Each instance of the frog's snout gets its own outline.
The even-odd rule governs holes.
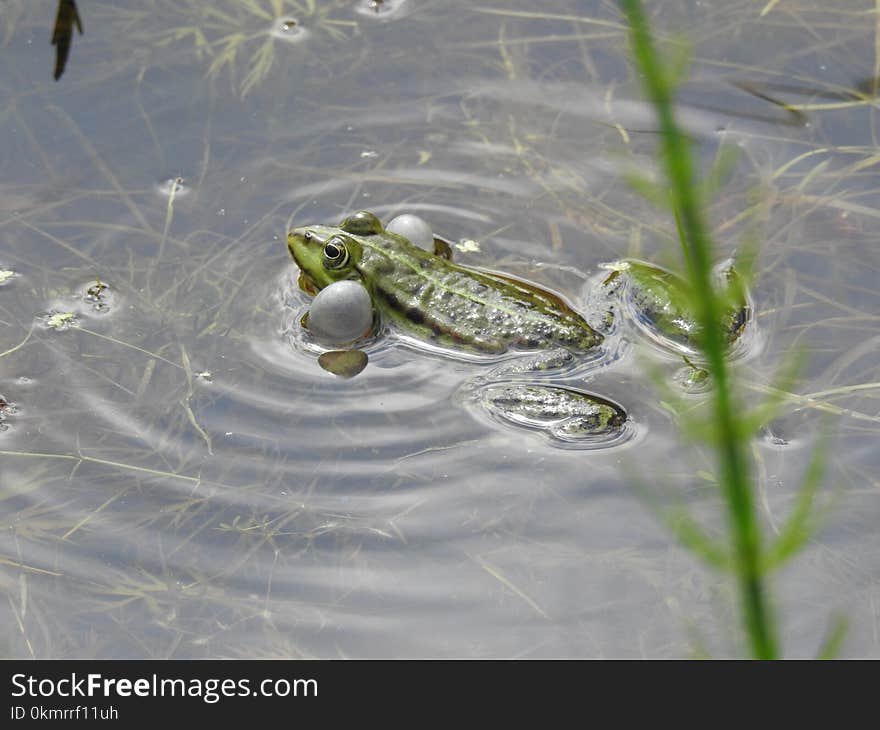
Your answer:
[[[299,228],[295,228],[288,233],[287,240],[287,244],[290,254],[299,266],[301,263],[300,259],[298,256],[298,250],[304,243],[306,229],[301,227]]]

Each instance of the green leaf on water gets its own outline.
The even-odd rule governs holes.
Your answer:
[[[693,56],[693,47],[689,38],[683,35],[677,35],[663,48],[664,63],[662,71],[665,81],[669,88],[674,89],[680,86],[689,75]]]
[[[799,489],[792,512],[776,539],[766,550],[763,561],[764,570],[772,570],[779,567],[799,552],[816,531],[818,521],[815,508],[816,495],[825,470],[827,438],[823,436],[815,447],[803,481]]]
[[[787,358],[781,370],[775,378],[772,386],[765,389],[768,394],[763,402],[743,415],[739,423],[740,432],[744,438],[749,438],[771,422],[780,412],[782,408],[792,397],[792,391],[797,375],[801,370],[804,357],[802,352],[795,352]]]
[[[837,615],[833,619],[830,627],[821,645],[816,659],[825,660],[833,659],[839,656],[842,644],[847,634],[849,625],[846,617],[842,615]]]
[[[682,546],[699,556],[709,565],[719,570],[730,572],[733,566],[731,556],[722,543],[711,536],[688,512],[686,507],[680,504],[671,506],[661,503],[659,495],[663,490],[662,477],[653,476],[650,486],[637,473],[625,465],[629,480],[641,497],[644,503],[661,523],[665,525]]]
[[[731,570],[731,561],[730,556],[721,543],[715,540],[682,508],[663,517],[669,529],[682,545],[690,550],[707,563],[718,570],[727,571]]]
[[[671,207],[671,202],[667,187],[656,182],[653,178],[642,172],[634,170],[623,172],[622,176],[628,185],[637,193],[657,207],[667,209]]]
[[[738,164],[741,153],[741,149],[734,143],[723,143],[718,149],[716,156],[706,176],[700,186],[704,202],[710,200],[716,196],[728,181]]]

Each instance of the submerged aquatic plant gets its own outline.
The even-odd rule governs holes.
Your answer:
[[[26,0],[7,0],[3,5],[3,11],[0,15],[0,46],[4,46],[9,43],[20,20],[25,13],[26,5]]]
[[[690,141],[676,121],[673,102],[674,91],[685,64],[664,64],[657,53],[640,0],[620,0],[629,24],[633,58],[642,78],[643,88],[655,111],[660,126],[659,153],[666,179],[664,190],[646,179],[638,180],[636,187],[654,202],[666,202],[671,209],[679,229],[683,258],[682,274],[688,286],[687,302],[701,328],[694,338],[696,349],[712,379],[709,414],[705,419],[682,406],[684,435],[707,444],[714,451],[718,472],[713,479],[720,488],[726,506],[728,531],[727,541],[715,539],[684,509],[663,515],[681,542],[709,564],[735,577],[742,618],[753,658],[774,659],[781,654],[768,585],[768,575],[798,552],[805,545],[815,525],[815,497],[823,472],[823,448],[816,448],[789,519],[771,543],[763,537],[756,502],[756,492],[748,450],[753,435],[777,412],[782,400],[777,398],[748,410],[738,404],[735,374],[727,361],[723,328],[718,326],[723,311],[742,296],[742,284],[734,280],[718,286],[713,275],[714,248],[705,218],[704,205],[709,186],[700,186],[695,173]],[[842,640],[845,626],[840,620],[833,628],[820,654],[833,654]],[[751,256],[747,256],[739,271],[747,282],[751,273]]]
[[[272,69],[279,60],[279,44],[303,41],[310,34],[320,31],[328,41],[343,41],[357,24],[354,19],[347,17],[334,18],[336,11],[350,4],[339,0],[225,0],[207,4],[198,0],[146,0],[138,8],[118,7],[105,8],[120,26],[126,38],[140,49],[167,49],[179,46],[188,46],[198,60],[208,63],[207,76],[213,80],[227,73],[233,86],[241,96],[245,96],[266,80]]]

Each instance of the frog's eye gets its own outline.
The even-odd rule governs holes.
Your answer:
[[[323,252],[323,256],[325,267],[329,269],[339,269],[346,265],[349,259],[349,254],[344,242],[340,237],[333,237],[324,244]]]
[[[359,211],[345,219],[340,225],[341,230],[354,235],[370,235],[382,233],[384,229],[380,220],[374,214],[367,211]]]

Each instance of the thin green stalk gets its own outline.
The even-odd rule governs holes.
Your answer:
[[[701,328],[700,347],[715,381],[713,393],[713,411],[719,434],[718,449],[720,480],[726,501],[744,621],[754,658],[771,659],[778,655],[773,619],[766,595],[761,566],[762,547],[743,439],[731,401],[731,384],[725,357],[725,344],[719,326],[721,306],[713,286],[712,248],[703,219],[689,143],[675,121],[671,86],[654,48],[640,0],[620,0],[631,29],[632,51],[643,78],[643,86],[657,114],[661,133],[662,156],[669,182],[673,207],[684,234],[682,241],[687,274],[694,291],[699,294],[695,303],[696,315]]]

